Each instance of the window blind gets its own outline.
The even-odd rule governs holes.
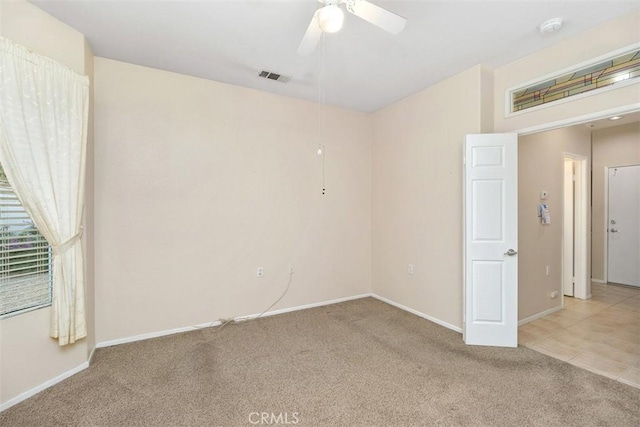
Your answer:
[[[51,251],[47,242],[39,232],[21,204],[8,182],[0,164],[0,316],[12,314],[20,311],[51,304]]]

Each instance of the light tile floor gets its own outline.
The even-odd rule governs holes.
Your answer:
[[[564,309],[519,327],[519,344],[591,371],[617,380],[624,383],[640,388],[640,288],[636,288],[592,283],[592,297],[589,301],[565,297]]]

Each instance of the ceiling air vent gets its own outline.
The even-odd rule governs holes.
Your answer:
[[[286,83],[290,81],[292,77],[279,74],[264,70],[259,72],[258,76],[264,78],[277,81],[284,83]]]

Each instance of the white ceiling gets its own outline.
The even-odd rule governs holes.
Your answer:
[[[377,4],[409,19],[405,30],[396,37],[347,13],[344,27],[339,33],[325,35],[325,72],[322,82],[327,104],[368,112],[376,110],[479,63],[494,67],[505,64],[597,25],[640,8],[639,0],[592,0],[430,1],[370,0]],[[87,36],[95,55],[127,62],[315,101],[319,101],[320,50],[309,56],[298,56],[296,51],[313,13],[321,5],[315,0],[210,0],[206,1],[70,0],[31,0],[34,4]],[[546,19],[560,16],[566,23],[560,32],[545,37],[538,33],[537,26]],[[292,80],[286,84],[256,77],[262,69],[292,76]]]
[[[617,120],[611,120],[608,118],[592,121],[585,124],[587,126],[595,130],[603,129],[613,127],[627,125],[627,124],[640,122],[640,112],[626,114]]]

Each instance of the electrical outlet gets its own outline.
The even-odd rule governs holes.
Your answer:
[[[551,299],[554,299],[558,297],[559,293],[558,291],[552,291],[551,293],[550,291],[550,295],[549,293]]]
[[[263,277],[264,273],[264,271],[262,267],[258,267],[257,270],[257,277],[259,278]]]
[[[414,273],[414,268],[413,264],[409,264],[408,267],[408,274],[413,275]]]
[[[549,264],[548,266],[547,264],[545,271],[546,276],[549,276],[551,271]]]

